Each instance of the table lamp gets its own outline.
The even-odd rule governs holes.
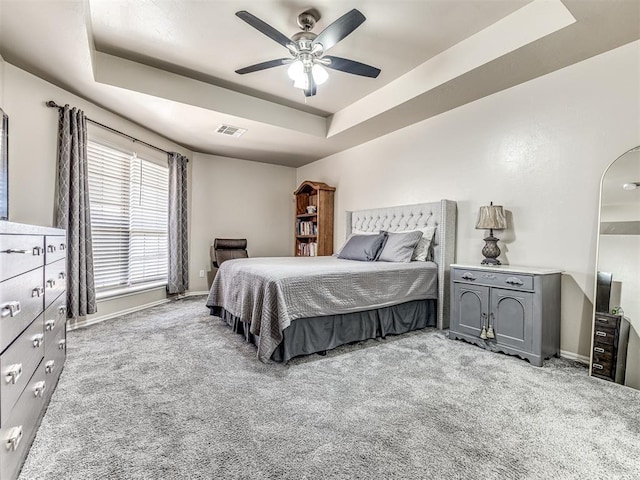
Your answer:
[[[481,251],[485,258],[481,265],[501,265],[501,263],[497,258],[501,253],[497,243],[499,239],[493,236],[493,230],[501,230],[507,227],[506,217],[502,206],[494,205],[492,201],[489,206],[482,206],[479,211],[477,220],[476,229],[489,229],[490,233],[488,237],[484,238],[485,245]]]

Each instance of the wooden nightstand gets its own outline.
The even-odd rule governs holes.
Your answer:
[[[529,267],[464,265],[454,264],[451,268],[451,311],[449,339],[461,339],[493,351],[498,351],[528,359],[532,365],[541,366],[544,359],[559,355],[560,329],[560,309],[561,271],[554,269],[541,269]]]

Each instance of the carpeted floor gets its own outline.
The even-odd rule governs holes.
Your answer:
[[[323,357],[314,355],[291,361],[289,365],[259,363],[253,348],[206,310],[203,296],[182,300],[68,333],[68,362],[19,478],[31,479],[519,479],[640,479],[640,392],[587,377],[586,367],[555,358],[539,369],[513,357],[492,353],[462,342],[448,340],[442,332],[429,330],[337,349]]]

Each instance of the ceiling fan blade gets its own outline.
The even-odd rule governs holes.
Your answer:
[[[292,43],[290,39],[280,32],[257,17],[244,10],[236,12],[236,16],[243,20],[250,25],[265,35],[283,46],[287,47],[287,45]]]
[[[326,67],[352,74],[366,77],[375,78],[380,74],[381,70],[372,66],[355,61],[339,57],[331,56],[324,56],[323,59],[331,59],[330,63],[325,65]]]
[[[313,77],[311,70],[310,69],[307,73],[306,71],[307,79],[307,83],[308,87],[304,90],[304,93],[305,97],[310,97],[316,95],[317,91],[317,86]]]
[[[321,43],[325,52],[351,33],[367,19],[361,12],[356,9],[352,9],[327,27],[319,34],[313,42],[313,44]]]
[[[287,58],[283,58],[279,59],[263,62],[242,68],[235,71],[236,73],[241,74],[245,74],[254,72],[283,65],[291,60]]]

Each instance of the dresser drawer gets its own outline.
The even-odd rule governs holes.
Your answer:
[[[601,376],[611,378],[613,371],[613,366],[612,361],[604,361],[596,362],[595,357],[592,366],[592,373]]]
[[[17,401],[36,368],[44,356],[44,337],[42,316],[39,316],[11,345],[0,357],[0,426],[4,426],[6,417]]]
[[[599,327],[614,329],[618,328],[618,325],[620,321],[620,317],[607,314],[607,315],[600,314],[596,313],[595,318],[595,322],[596,328]]]
[[[0,283],[0,308],[1,312],[0,325],[0,352],[4,350],[43,310],[43,296],[44,292],[43,275],[43,266],[36,269]]]
[[[56,262],[48,264],[45,267],[44,285],[45,289],[45,308],[49,306],[53,301],[59,297],[61,293],[65,291],[66,287],[66,259],[61,259]]]
[[[503,288],[514,288],[520,290],[533,290],[533,276],[524,274],[493,272],[482,271],[469,269],[453,269],[453,281],[458,282],[491,286],[495,286]]]
[[[0,271],[4,280],[39,267],[44,264],[44,257],[43,236],[16,235],[2,234],[0,237]]]
[[[45,310],[44,317],[45,352],[45,357],[49,350],[58,348],[54,341],[55,338],[59,336],[59,332],[65,331],[66,317],[66,295],[61,295]]]
[[[66,257],[67,250],[66,237],[62,235],[63,236],[51,235],[47,235],[45,238],[45,258],[47,264],[55,262],[61,259]]]
[[[22,394],[0,430],[0,478],[5,479],[17,478],[19,470],[34,437],[36,427],[46,404],[46,395],[50,388],[46,380],[43,368],[38,368],[28,383]],[[44,392],[41,390],[44,385]]]
[[[59,331],[51,345],[55,346],[55,348],[48,348],[45,352],[45,357],[43,361],[43,367],[47,384],[52,387],[47,394],[49,397],[53,392],[53,387],[56,385],[64,365],[66,357],[66,331]]]
[[[599,358],[613,359],[614,354],[614,350],[615,350],[613,345],[606,344],[594,342],[593,353],[595,359],[596,355]]]

